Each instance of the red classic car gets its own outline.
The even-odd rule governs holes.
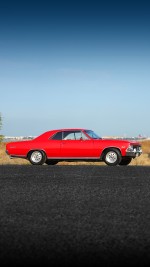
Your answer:
[[[34,165],[41,165],[45,163],[49,165],[53,165],[58,163],[60,161],[80,161],[78,160],[87,161],[104,161],[107,165],[111,166],[120,165],[128,165],[132,159],[141,155],[142,151],[140,143],[131,141],[123,140],[118,140],[114,139],[108,140],[101,138],[91,130],[83,129],[60,129],[58,130],[54,130],[48,131],[39,136],[32,140],[15,142],[11,142],[6,145],[6,152],[11,158],[16,157],[20,158],[24,158],[30,161]]]

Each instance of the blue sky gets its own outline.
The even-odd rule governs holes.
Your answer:
[[[8,136],[32,135],[36,136],[48,130],[58,128],[80,127],[92,129],[102,136],[136,136],[140,134],[150,136],[150,126],[149,122],[150,108],[149,100],[150,96],[150,7],[147,1],[109,1],[105,2],[97,1],[58,1],[54,3],[50,1],[7,1],[0,4],[0,93],[1,97],[0,106],[0,111],[3,117],[3,125],[1,133]]]

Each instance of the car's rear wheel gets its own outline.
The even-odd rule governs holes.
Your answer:
[[[105,153],[104,154],[103,159],[106,164],[110,166],[115,166],[119,164],[121,162],[122,158],[121,154],[118,149],[113,148],[111,149],[107,149]]]
[[[122,158],[121,162],[118,164],[123,166],[124,164],[124,166],[130,164],[130,163],[132,159],[133,158],[126,157]]]
[[[28,158],[31,164],[36,165],[40,165],[44,164],[46,160],[46,156],[44,152],[39,150],[35,150],[31,152],[30,151]]]
[[[48,165],[56,165],[58,162],[59,161],[51,160],[47,159],[45,163]]]

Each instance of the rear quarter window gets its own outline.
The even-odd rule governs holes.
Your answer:
[[[62,132],[58,132],[55,134],[54,135],[51,139],[52,140],[62,140]]]

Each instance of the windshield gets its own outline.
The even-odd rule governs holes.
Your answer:
[[[95,131],[89,130],[85,130],[86,133],[93,139],[102,139],[95,133],[93,132]]]

